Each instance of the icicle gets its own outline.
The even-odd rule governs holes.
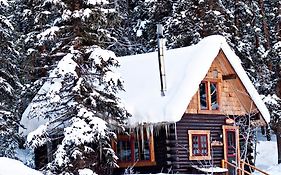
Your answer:
[[[159,127],[155,126],[154,131],[156,136],[159,136],[158,132],[158,128]]]
[[[160,127],[161,126],[156,126],[156,128],[154,128],[155,130],[156,135],[159,136],[159,130],[160,130],[162,126]]]
[[[100,140],[99,144],[100,150],[99,155],[100,157],[100,161],[102,161],[102,144]]]
[[[136,135],[136,139],[138,150],[139,148],[140,149],[139,135],[139,127],[138,125],[135,129]],[[133,153],[135,154],[134,158],[135,156],[135,161],[137,161],[136,158],[136,154],[140,153],[139,152],[139,150],[138,151],[138,152]]]
[[[143,130],[143,126],[142,124],[140,128],[141,140],[142,152],[144,152],[144,135]]]
[[[145,127],[146,131],[146,135],[148,140],[150,139],[150,135],[149,126],[148,125]]]
[[[175,135],[175,140],[177,140],[177,127],[176,123],[174,123],[175,127],[174,129]]]
[[[154,126],[152,125],[149,126],[150,130],[149,128],[151,136],[153,136],[153,132]]]
[[[134,128],[136,129],[134,131],[136,134],[136,139],[138,142],[139,135],[138,130],[138,126]]]
[[[169,125],[165,124],[165,128],[166,138],[168,138],[168,126]]]

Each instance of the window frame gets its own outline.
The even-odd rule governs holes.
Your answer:
[[[149,137],[149,138],[145,135],[145,136],[149,143],[149,153],[150,159],[148,160],[143,160],[135,161],[135,152],[136,134],[134,133],[130,133],[129,135],[119,134],[117,136],[117,140],[113,142],[112,146],[117,156],[117,145],[119,140],[122,141],[128,141],[130,142],[131,154],[131,161],[122,161],[118,160],[117,162],[119,167],[122,168],[126,168],[130,166],[140,167],[145,166],[152,166],[156,165],[154,147],[154,138],[152,133]],[[143,133],[145,134],[145,132]],[[139,139],[141,139],[140,137]]]
[[[211,159],[211,155],[210,152],[211,148],[210,131],[208,130],[188,130],[189,149],[189,160],[209,160]],[[194,135],[202,136],[206,136],[207,140],[206,139],[207,145],[207,154],[205,155],[194,155],[193,152],[193,136],[196,136]],[[201,148],[202,145],[199,145],[199,142],[198,144],[198,148]]]
[[[205,83],[206,89],[205,89],[207,97],[206,96],[207,102],[207,109],[201,109],[201,105],[200,90],[200,85],[199,85],[198,92],[198,112],[201,113],[212,113],[212,112],[216,113],[220,112],[221,107],[220,98],[220,81],[216,79],[211,79],[207,78],[209,79],[204,79],[200,84],[203,83]],[[211,88],[211,83],[217,84],[216,85],[216,99],[218,104],[218,108],[216,109],[212,109]]]

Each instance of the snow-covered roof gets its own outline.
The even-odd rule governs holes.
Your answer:
[[[129,125],[134,126],[138,124],[145,123],[178,122],[181,119],[185,111],[193,96],[197,91],[200,83],[204,78],[210,67],[221,48],[240,79],[266,122],[269,122],[270,118],[269,112],[246,73],[241,64],[241,61],[231,49],[224,37],[216,35],[204,38],[197,44],[192,46],[164,51],[165,62],[167,89],[165,96],[161,96],[160,89],[160,83],[158,63],[158,52],[121,57],[120,60],[120,74],[124,81],[124,86],[125,92],[120,92],[120,98],[124,101],[126,109],[133,115],[129,120]]]
[[[37,93],[30,104],[27,107],[22,115],[22,117],[20,122],[25,128],[20,127],[19,129],[19,133],[23,133],[23,135],[26,135],[38,128],[39,126],[44,124],[53,120],[54,119],[48,118],[43,118],[44,114],[49,108],[43,109],[42,108],[42,106],[46,106],[50,103],[54,103],[60,101],[61,101],[61,99],[59,95],[63,82],[63,77],[66,76],[72,75],[73,76],[77,76],[75,69],[77,64],[72,60],[73,55],[71,54],[66,54],[59,62],[56,68],[50,73],[49,77]],[[43,99],[48,97],[49,101],[40,101]],[[41,127],[37,132],[41,131],[45,127]],[[60,74],[61,76],[57,75]],[[44,97],[41,96],[43,95]],[[33,117],[28,117],[31,116]]]

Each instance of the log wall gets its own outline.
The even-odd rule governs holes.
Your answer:
[[[171,131],[167,126],[166,128],[164,124],[163,126],[156,126],[154,129],[154,135],[153,133],[154,141],[154,152],[156,163],[156,165],[152,166],[132,167],[134,173],[160,173],[158,172],[168,173],[170,172],[172,163],[172,156],[175,155],[175,152],[171,151],[171,143],[167,137]],[[114,170],[113,174],[115,175],[119,175],[124,174],[126,168],[118,168]]]
[[[170,135],[171,142],[175,142],[171,150],[175,150],[176,155],[173,161],[173,168],[174,172],[183,173],[191,173],[195,170],[190,166],[195,165],[199,166],[202,165],[212,165],[221,166],[221,161],[224,157],[223,150],[223,146],[211,146],[211,152],[212,160],[204,160],[200,161],[194,160],[193,161],[189,160],[189,155],[188,130],[209,130],[211,137],[211,142],[216,141],[223,142],[222,137],[222,127],[225,123],[225,115],[206,115],[200,114],[202,115],[185,114],[182,118],[176,125],[176,137],[175,132],[171,132],[171,137]],[[177,139],[173,138],[177,137]]]

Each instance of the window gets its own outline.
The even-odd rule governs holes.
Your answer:
[[[207,82],[202,82],[199,87],[200,91],[199,93],[200,95],[200,108],[201,110],[205,110],[208,109],[208,103],[207,92],[208,94],[207,87]]]
[[[194,130],[190,130],[188,131],[189,141],[189,159],[192,160],[206,160],[211,159],[210,152],[210,131]]]
[[[119,159],[118,163],[120,167],[137,166],[150,166],[155,165],[154,151],[153,134],[148,134],[150,133],[145,131],[147,130],[144,127],[143,132],[140,132],[140,128],[137,133],[132,133],[129,135],[118,135],[117,142],[113,146]]]
[[[230,157],[235,157],[236,155],[236,141],[235,130],[227,130],[226,133],[227,137],[226,135],[227,139],[227,156]]]
[[[219,109],[218,90],[218,84],[217,82],[203,81],[205,82],[201,82],[199,86],[199,96],[200,106],[200,110],[217,110]]]

